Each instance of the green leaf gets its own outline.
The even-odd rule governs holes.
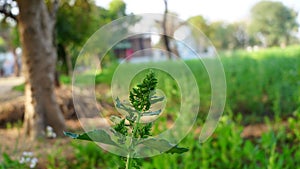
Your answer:
[[[69,132],[64,132],[65,135],[74,139],[85,140],[89,141],[93,141],[97,142],[111,145],[118,146],[111,138],[109,134],[104,130],[100,129],[96,130],[95,130],[80,134],[73,133]]]
[[[166,152],[167,153],[168,153],[175,154],[173,153],[181,154],[190,150],[188,148],[178,147],[177,145],[175,146]]]
[[[161,109],[160,109],[156,111],[145,112],[141,115],[143,116],[148,116],[159,115],[161,113]]]
[[[125,125],[125,119],[124,119],[119,122],[121,123],[119,123],[113,127],[115,131],[124,136],[127,136],[128,134],[128,130],[126,126]]]
[[[150,73],[146,75],[146,77],[141,84],[138,84],[136,88],[132,88],[132,91],[130,91],[129,99],[133,107],[138,111],[145,111],[149,110],[151,105],[150,100],[151,92],[152,94],[155,89],[157,84],[157,78],[156,80],[155,75],[151,70]]]
[[[186,148],[179,147],[176,145],[171,143],[164,139],[160,139],[150,138],[151,139],[146,139],[140,142],[139,144],[142,144],[148,147],[148,148],[157,150],[161,152],[164,152],[173,154],[175,153],[180,154],[188,151],[190,149]]]
[[[140,138],[148,138],[146,137],[151,136],[152,123],[148,123],[142,126],[139,126],[137,130],[138,130],[137,134],[135,136],[137,139],[139,134]]]
[[[112,116],[111,114],[110,119],[115,125],[119,124],[122,120],[120,117],[113,115]]]
[[[122,103],[121,102],[119,98],[117,97],[115,101],[116,101],[116,107],[120,109],[124,110],[129,113],[129,116],[132,117],[133,117],[135,112],[137,112],[137,111],[126,106]]]
[[[152,96],[150,99],[150,103],[153,104],[154,104],[162,101],[166,98],[162,96],[163,97],[156,96]]]

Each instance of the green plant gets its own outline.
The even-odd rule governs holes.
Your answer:
[[[21,84],[13,87],[14,92],[15,91],[22,92],[24,92],[24,90],[25,84],[23,83]]]
[[[220,56],[226,77],[227,91],[226,108],[231,109],[236,116],[239,112],[243,114],[243,124],[258,123],[264,122],[262,117],[267,116],[273,118],[277,116],[288,118],[300,105],[300,101],[299,97],[300,93],[299,83],[300,69],[300,45],[296,46],[290,46],[284,49],[280,48],[275,48],[263,49],[255,52],[239,51],[235,51]],[[194,74],[200,94],[200,98],[201,104],[199,112],[199,116],[197,124],[201,125],[203,121],[199,120],[205,118],[211,104],[211,88],[210,79],[205,67],[201,60],[188,60],[184,61]],[[164,91],[167,97],[173,99],[168,99],[168,104],[164,112],[175,112],[171,109],[180,104],[176,98],[180,98],[180,90],[177,85],[176,81],[162,73],[156,75],[159,80],[158,88]],[[110,66],[102,69],[104,70],[97,75],[96,80],[96,84],[111,84],[113,73],[124,65],[124,74],[133,70],[144,67],[145,63],[123,63],[118,66]],[[156,68],[162,64],[169,70],[178,69],[176,61],[166,61],[162,62],[146,63]],[[207,63],[214,62],[214,58],[203,58]],[[124,77],[119,81],[126,80],[126,75]],[[105,98],[101,100],[106,101]]]
[[[121,168],[140,168],[140,163],[135,158],[137,158],[139,153],[151,150],[162,152],[171,153],[171,154],[176,153],[180,154],[188,151],[188,149],[179,147],[175,145],[164,139],[158,139],[154,137],[151,137],[151,132],[153,124],[151,122],[147,123],[140,123],[141,118],[147,116],[152,116],[159,115],[162,111],[161,109],[154,111],[150,110],[151,105],[155,104],[164,100],[164,97],[160,97],[155,95],[156,86],[158,82],[156,78],[154,73],[150,71],[143,80],[143,81],[131,90],[129,96],[130,105],[121,102],[119,98],[116,99],[116,107],[125,111],[126,111],[125,117],[116,117],[112,118],[115,124],[115,125],[111,130],[114,135],[110,135],[107,131],[102,129],[91,131],[81,134],[76,134],[68,132],[64,134],[72,138],[77,139],[93,141],[102,143],[110,145],[117,147],[122,147],[127,153],[126,157],[122,158],[126,163],[125,165],[121,165]]]
[[[14,168],[25,168],[23,169],[29,168],[26,164],[22,163],[21,163],[17,160],[12,159],[8,154],[4,153],[3,152],[2,157],[3,158],[0,162],[0,167],[1,169]]]

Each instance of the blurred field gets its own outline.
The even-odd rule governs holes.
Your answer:
[[[207,168],[267,168],[271,169],[292,168],[300,168],[300,58],[300,46],[294,46],[284,49],[274,48],[251,53],[243,51],[221,54],[221,60],[225,70],[227,85],[227,93],[226,106],[223,115],[215,132],[203,145],[198,142],[199,133],[210,104],[210,90],[209,77],[202,64],[195,60],[185,61],[196,77],[200,93],[201,104],[197,124],[179,145],[189,147],[190,151],[180,155],[161,155],[153,158],[141,159],[141,167],[146,169],[161,168],[179,169],[184,168],[188,169]],[[119,157],[103,151],[93,143],[84,143],[73,140],[66,146],[59,146],[47,153],[46,168],[117,168]],[[167,103],[165,113],[156,124],[155,131],[157,133],[167,128],[173,120],[168,114],[176,117],[173,112],[180,106],[180,94],[178,85],[172,77],[165,73],[158,74],[159,83],[158,87],[170,98]],[[96,83],[109,85],[118,64],[117,63],[104,68],[102,72],[96,76]],[[102,102],[112,105],[112,99],[103,95],[96,99]],[[12,160],[7,156],[1,168],[8,168],[9,164],[14,168]],[[166,64],[176,70],[176,60],[162,63],[152,63],[156,64]],[[143,71],[132,80],[131,85],[143,77]],[[126,63],[127,70],[142,65]],[[61,81],[67,84],[71,82],[69,78],[62,76]],[[67,150],[69,155],[65,154]]]
[[[224,69],[226,77],[227,88],[226,111],[230,110],[235,115],[242,113],[245,117],[243,123],[247,124],[255,122],[262,122],[265,115],[271,118],[277,116],[285,118],[293,114],[299,108],[300,104],[300,46],[295,46],[284,49],[274,48],[254,52],[238,51],[221,55],[221,59]],[[190,60],[185,62],[193,72],[199,87],[201,104],[200,114],[206,112],[210,105],[211,86],[209,82],[209,77],[201,61],[197,60]],[[164,73],[158,74],[159,84],[159,88],[163,90],[169,98],[178,98],[180,94],[178,89],[178,85],[174,79]],[[116,64],[103,70],[102,73],[96,76],[96,83],[101,83],[110,84],[113,74],[118,66]],[[152,63],[153,65],[158,64],[168,65],[169,69],[176,69],[176,61],[170,61],[161,63]],[[143,67],[143,64],[135,64],[125,63],[126,71],[138,67]],[[120,81],[127,80],[125,76]],[[142,78],[142,74],[135,79]],[[173,106],[175,103],[169,103]],[[133,85],[135,80],[132,81]]]

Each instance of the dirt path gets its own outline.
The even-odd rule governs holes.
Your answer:
[[[2,102],[8,100],[12,98],[16,98],[18,96],[22,95],[22,93],[18,92],[12,90],[13,87],[21,84],[24,83],[24,77],[7,77],[3,78],[0,78],[0,102]]]
[[[24,81],[24,77],[8,77],[4,78],[0,78],[0,95],[4,94],[11,91],[11,89],[15,86],[23,83]]]

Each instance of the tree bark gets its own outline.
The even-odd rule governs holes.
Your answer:
[[[26,133],[33,139],[41,137],[45,137],[45,129],[47,125],[51,125],[58,136],[62,136],[65,128],[65,122],[56,100],[56,97],[54,93],[54,77],[55,65],[57,56],[55,46],[53,40],[53,33],[55,22],[55,18],[53,14],[49,12],[44,0],[17,0],[19,8],[18,25],[21,43],[23,48],[22,53],[22,59],[24,67],[25,85],[25,106],[24,125]]]
[[[168,53],[167,52],[168,59],[171,59],[171,54],[172,52],[170,46],[169,38],[167,34],[167,21],[168,5],[167,0],[164,0],[165,8],[163,19],[162,25],[163,29],[163,33],[165,33],[161,36],[163,36],[163,42],[164,40],[165,47]]]
[[[18,56],[16,52],[16,48],[15,50],[14,48],[10,50],[12,51],[14,58],[14,72],[15,76],[19,77],[21,72],[20,67],[19,60]]]
[[[72,59],[68,52],[67,51],[65,46],[61,44],[59,45],[61,49],[60,48],[63,59],[64,63],[65,62],[67,70],[66,69],[66,74],[71,77],[73,72]]]

